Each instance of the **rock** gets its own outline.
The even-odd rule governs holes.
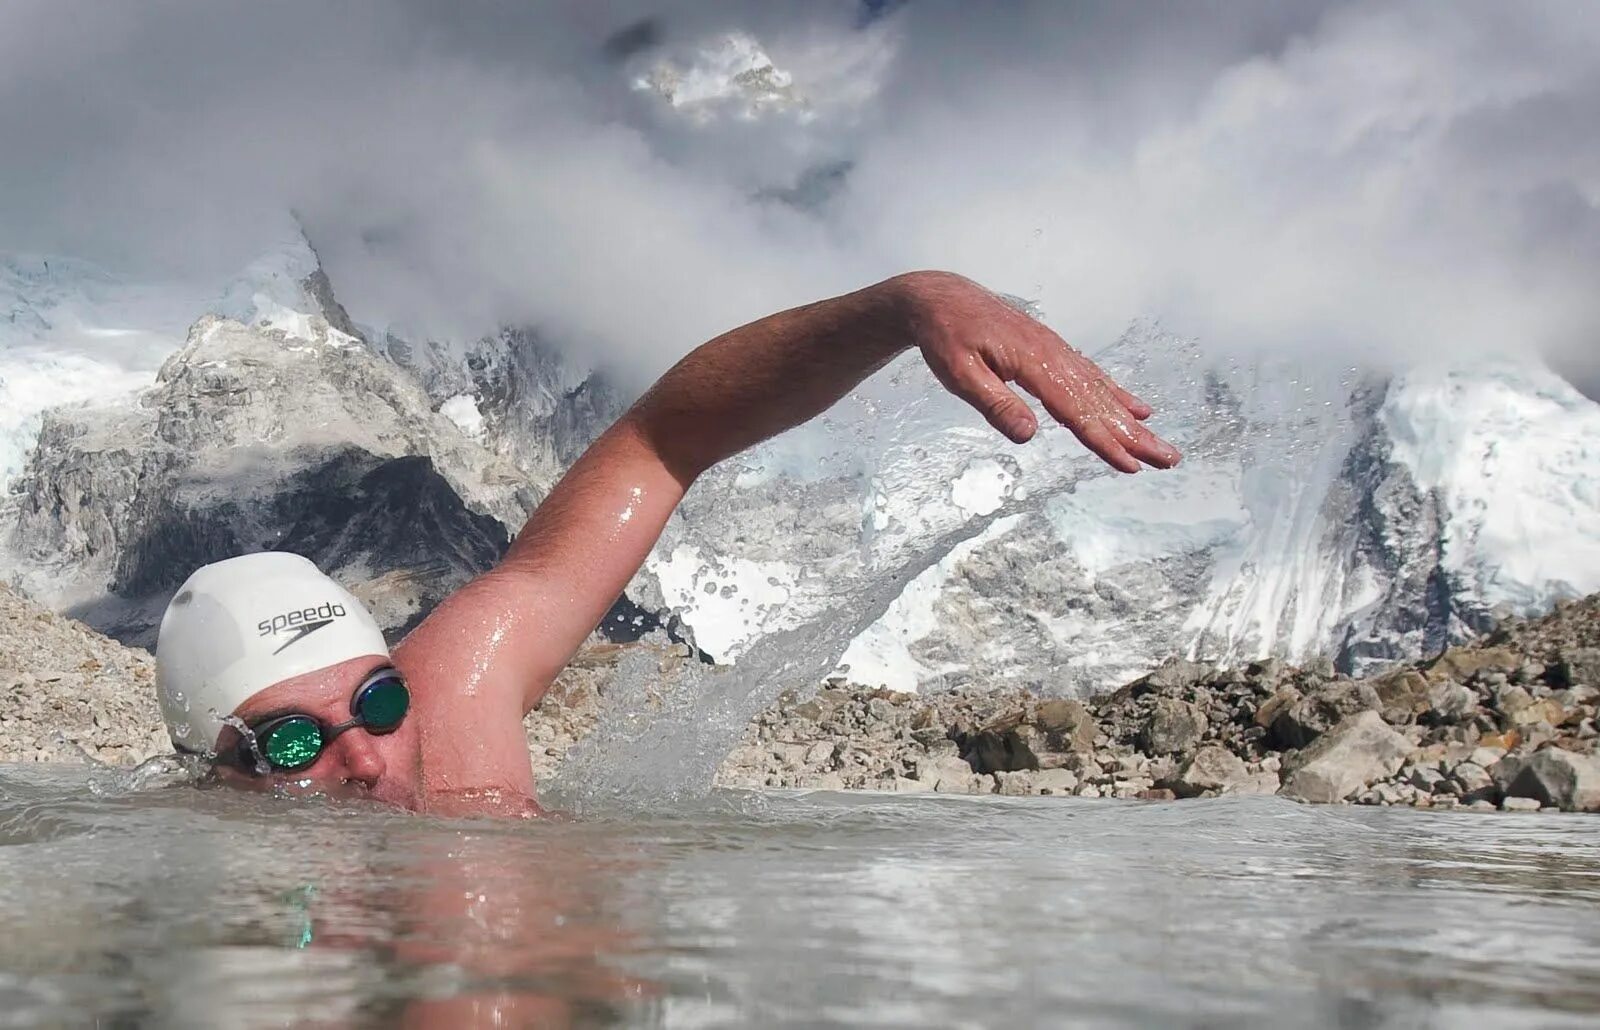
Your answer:
[[[1466,761],[1477,764],[1487,770],[1500,761],[1505,755],[1505,749],[1494,746],[1478,746],[1468,756]]]
[[[1434,765],[1418,765],[1411,768],[1409,772],[1402,771],[1405,780],[1417,789],[1430,793],[1434,791],[1447,779]]]
[[[1034,723],[1045,732],[1049,744],[1053,749],[1063,751],[1093,751],[1096,728],[1095,721],[1081,701],[1067,699],[1056,699],[1043,702],[1034,710]]]
[[[1508,716],[1513,717],[1534,702],[1534,698],[1525,687],[1508,685],[1496,691],[1495,706],[1499,711]]]
[[[1376,785],[1374,791],[1377,803],[1384,805],[1393,805],[1405,803],[1408,799],[1405,789],[1397,784],[1384,782]]]
[[[1502,811],[1513,812],[1535,812],[1541,810],[1541,804],[1537,799],[1525,797],[1514,797],[1504,797],[1499,806]]]
[[[1179,658],[1169,658],[1153,671],[1137,682],[1162,690],[1194,685],[1208,678],[1213,672],[1212,666]]]
[[[1429,682],[1419,673],[1408,669],[1369,681],[1380,702],[1382,715],[1387,722],[1396,725],[1404,725],[1415,721],[1416,717],[1429,709],[1431,703]]]
[[[1040,755],[1048,752],[1048,742],[1044,733],[1037,727],[1024,721],[1024,712],[1015,711],[986,725],[970,738],[967,756],[976,772],[983,774],[1005,771],[1027,771],[1041,768]]]
[[[1242,760],[1226,749],[1216,746],[1207,746],[1199,749],[1181,768],[1171,786],[1176,793],[1184,797],[1194,797],[1206,792],[1229,793],[1249,782],[1251,775]]]
[[[1541,804],[1559,808],[1564,811],[1600,811],[1600,760],[1591,755],[1581,755],[1554,747],[1548,747],[1529,756],[1504,759],[1491,771],[1504,796],[1537,799]]]
[[[1032,775],[1035,787],[1043,794],[1064,795],[1071,794],[1078,786],[1078,778],[1069,770],[1062,768],[1042,770]]]
[[[832,741],[819,741],[806,750],[803,757],[803,761],[807,766],[816,767],[825,765],[831,767],[837,751],[837,745]]]
[[[1507,674],[1515,671],[1522,662],[1521,657],[1511,650],[1500,648],[1478,648],[1457,647],[1447,649],[1427,667],[1426,677],[1431,683],[1447,679],[1462,682],[1469,681],[1478,672],[1491,671]]]
[[[1600,647],[1563,648],[1550,670],[1550,680],[1558,686],[1569,687],[1582,685],[1593,688],[1600,688]]]
[[[1236,786],[1230,793],[1244,795],[1272,795],[1277,794],[1281,786],[1280,774],[1273,770],[1262,770],[1250,773],[1245,782]]]
[[[1298,756],[1294,768],[1284,779],[1280,793],[1299,800],[1326,803],[1342,800],[1375,781],[1394,774],[1401,766],[1412,749],[1410,741],[1387,725],[1376,711],[1364,711],[1347,718],[1321,736]]]
[[[1008,796],[1029,796],[1037,793],[1037,788],[1032,773],[1024,771],[1009,772],[1003,771],[994,774],[997,782],[997,793]]]
[[[1532,701],[1511,715],[1512,725],[1520,727],[1532,727],[1542,724],[1552,727],[1560,725],[1566,721],[1568,713],[1555,699],[1546,698]]]
[[[1503,753],[1515,749],[1523,740],[1523,734],[1519,731],[1514,729],[1501,733],[1485,733],[1478,738],[1478,742],[1481,746],[1499,750]]]
[[[1428,699],[1431,715],[1437,722],[1454,723],[1471,717],[1478,707],[1478,696],[1474,691],[1453,681],[1444,680],[1431,685]]]
[[[929,756],[917,762],[913,778],[935,790],[965,792],[974,774],[974,770],[968,762],[955,755]]]
[[[1301,698],[1300,692],[1292,687],[1282,687],[1275,692],[1257,708],[1252,718],[1253,723],[1262,729],[1269,729],[1280,714]]]
[[[1158,698],[1140,737],[1142,745],[1153,754],[1184,752],[1199,743],[1208,728],[1207,718],[1198,707],[1190,703],[1168,698]]]
[[[1455,788],[1455,793],[1465,801],[1493,800],[1498,793],[1495,781],[1486,768],[1474,762],[1468,761],[1457,765],[1451,772],[1450,781]]]
[[[1176,796],[1175,792],[1167,788],[1150,788],[1140,792],[1137,796],[1141,799],[1156,801],[1169,801],[1176,800]]]
[[[1271,726],[1269,740],[1281,750],[1304,748],[1346,717],[1361,711],[1380,709],[1381,704],[1375,689],[1365,681],[1331,685],[1302,697],[1280,713]]]

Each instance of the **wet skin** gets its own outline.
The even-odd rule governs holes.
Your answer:
[[[453,593],[396,648],[393,661],[412,690],[413,706],[399,732],[379,738],[356,729],[343,733],[307,771],[271,779],[336,794],[357,794],[416,810],[536,814],[535,789],[522,721],[641,566],[680,499],[699,475],[726,458],[819,414],[905,349],[915,345],[941,384],[978,410],[998,431],[1020,445],[1037,433],[1038,417],[1014,386],[1038,399],[1048,416],[1068,427],[1087,448],[1120,472],[1173,467],[1181,455],[1142,424],[1153,411],[1051,331],[968,279],[946,272],[914,272],[835,298],[772,315],[714,339],[681,360],[583,454],[530,518],[499,565]],[[250,724],[281,710],[304,711],[335,723],[349,719],[350,696],[382,659],[360,659],[274,685],[251,698],[235,712]]]

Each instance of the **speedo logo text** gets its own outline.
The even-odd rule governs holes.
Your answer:
[[[326,602],[319,606],[290,611],[259,622],[257,627],[260,636],[269,636],[291,629],[316,624],[325,624],[337,618],[344,617],[347,613],[345,607],[335,602]]]

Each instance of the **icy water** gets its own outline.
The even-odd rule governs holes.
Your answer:
[[[1269,798],[1150,805],[1104,801],[813,794],[719,794],[677,812],[530,823],[434,820],[357,806],[284,801],[185,787],[97,795],[86,771],[0,767],[0,1026],[569,1025],[765,1026],[1302,1025],[1375,1026],[1592,1024],[1600,1008],[1600,820],[1577,816],[1483,815],[1304,807]]]

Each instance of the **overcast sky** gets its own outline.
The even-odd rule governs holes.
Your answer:
[[[536,323],[600,360],[654,372],[695,343],[740,321],[913,267],[946,267],[1043,302],[1054,326],[1085,346],[1102,345],[1140,314],[1219,347],[1308,351],[1368,360],[1493,349],[1549,355],[1596,396],[1600,382],[1600,3],[1040,3],[672,2],[428,3],[7,0],[0,16],[0,249],[77,255],[127,271],[216,275],[243,265],[284,234],[285,212],[295,210],[356,317],[417,332],[471,336],[508,321]],[[692,69],[703,44],[732,29],[750,33],[792,77],[806,107],[750,120],[722,108],[692,118],[631,83],[664,61]]]

